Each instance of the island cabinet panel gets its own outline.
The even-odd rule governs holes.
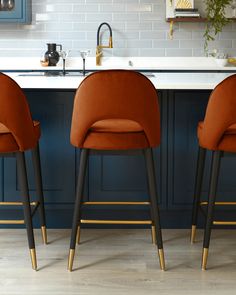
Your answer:
[[[40,141],[41,158],[43,182],[45,199],[46,204],[54,206],[58,204],[69,204],[74,202],[75,184],[75,150],[70,144],[70,128],[74,94],[65,92],[27,91],[26,92],[33,118],[40,121],[42,135]],[[14,158],[8,158],[4,160],[4,199],[7,201],[14,201],[19,200],[19,188],[17,179],[16,162]],[[35,198],[35,188],[31,158],[31,153],[27,152],[27,164],[29,180],[29,186],[32,197]]]
[[[177,90],[169,92],[169,129],[168,152],[169,165],[168,166],[168,208],[173,209],[190,209],[192,205],[194,184],[198,148],[197,131],[197,126],[199,121],[203,120],[205,113],[206,106],[208,101],[209,95],[209,91],[185,91]],[[203,187],[204,194],[206,193],[207,187],[207,181],[205,181]]]
[[[161,146],[154,149],[155,166],[157,174],[157,186],[161,211],[161,218],[163,227],[189,227],[191,212],[198,147],[197,136],[197,123],[204,118],[206,106],[210,95],[210,91],[190,90],[163,90],[158,92],[161,114]],[[70,90],[37,90],[25,90],[30,106],[33,118],[41,122],[42,136],[40,141],[43,181],[47,215],[49,227],[71,227],[77,174],[80,152],[70,144],[70,133],[73,102],[75,92]],[[89,160],[84,195],[84,200],[95,201],[148,201],[148,194],[144,159],[142,155],[125,156],[121,155],[91,155]],[[17,179],[16,162],[14,158],[0,159],[0,201],[19,201],[19,187]],[[135,218],[142,219],[149,217],[149,211],[143,206],[137,207],[136,212],[131,214],[131,206],[121,206],[116,210],[111,207],[102,206],[98,209],[94,205],[83,211],[83,217],[117,219]],[[236,192],[236,183],[235,176],[236,158],[223,157],[219,185],[219,200],[235,200]],[[35,188],[31,158],[31,154],[27,151],[27,165],[29,173],[29,184],[31,195],[35,200]],[[202,195],[207,196],[211,153],[207,154],[207,166]],[[19,216],[13,212],[12,218]],[[1,209],[1,216],[5,215],[2,211]]]

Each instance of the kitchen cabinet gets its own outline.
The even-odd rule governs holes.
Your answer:
[[[161,127],[162,131],[161,146],[154,151],[155,157],[158,192],[160,197],[161,219],[163,227],[189,227],[190,221],[198,145],[196,131],[198,122],[204,118],[205,110],[211,90],[162,90],[158,92],[161,111]],[[71,90],[26,90],[26,94],[29,101],[33,117],[41,122],[42,134],[40,143],[41,149],[42,169],[47,216],[49,227],[71,227],[75,193],[76,177],[80,152],[70,145],[70,125],[75,91]],[[145,168],[145,164],[142,156],[110,156],[92,155],[89,161],[84,196],[84,200],[95,201],[147,201],[147,190]],[[14,158],[8,158],[0,161],[0,200],[11,201],[19,200],[19,190],[16,175],[16,163]],[[99,209],[91,206],[83,214],[90,218],[115,218],[119,219],[134,218],[147,218],[149,210],[141,206],[134,210],[128,206],[120,207],[116,209],[99,206]],[[232,200],[236,194],[235,169],[236,159],[225,157],[222,162],[219,186],[219,199]],[[27,163],[29,170],[31,196],[35,197],[34,183],[30,156],[27,152]],[[209,180],[206,176],[203,188],[203,195],[207,195],[208,184]],[[209,164],[205,174],[209,176]],[[210,152],[207,157],[208,165],[210,160]]]
[[[0,11],[0,24],[1,22],[8,23],[30,23],[32,18],[32,0],[10,0],[12,1],[5,0],[1,0]]]

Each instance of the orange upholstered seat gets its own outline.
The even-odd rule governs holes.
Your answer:
[[[213,91],[210,97],[207,108],[205,117],[204,122],[200,122],[198,129],[198,133],[199,145],[204,148],[211,150],[218,150],[230,152],[236,152],[236,75],[232,75],[220,83]]]
[[[19,147],[17,143],[14,138],[14,136],[6,126],[0,123],[0,153],[4,153],[15,152],[19,150]],[[40,122],[36,121],[33,121],[34,126],[34,130],[36,138],[39,140],[40,136]]]
[[[82,147],[87,148],[103,150],[110,150],[114,149],[121,150],[125,150],[130,148],[131,145],[133,149],[148,148],[149,144],[147,140],[144,132],[141,126],[136,122],[131,120],[119,119],[108,119],[98,121],[92,125],[88,132],[85,140]]]
[[[1,89],[0,98],[0,120],[2,133],[1,131],[0,136],[0,152],[27,151],[25,150],[36,148],[40,135],[40,125],[37,123],[34,124],[31,115],[27,101],[25,96],[18,84],[8,76],[0,73],[0,85]]]
[[[71,142],[75,147],[105,150],[113,150],[138,149],[142,148],[155,147],[160,144],[160,117],[158,104],[156,90],[150,81],[140,73],[120,70],[110,70],[101,72],[94,73],[85,78],[78,89],[75,97],[71,131]]]
[[[236,124],[232,124],[226,129],[219,142],[215,150],[219,150],[223,151],[230,152],[236,151]],[[204,124],[203,122],[199,122],[198,127],[198,137],[201,138],[203,137],[202,133],[203,133]]]

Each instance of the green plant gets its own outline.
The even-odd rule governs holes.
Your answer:
[[[204,47],[205,51],[207,51],[209,42],[215,40],[215,36],[222,31],[223,27],[229,23],[230,19],[226,18],[225,14],[225,10],[227,6],[231,4],[232,0],[204,0],[206,5],[206,16],[207,20],[206,27],[204,35],[205,40]]]

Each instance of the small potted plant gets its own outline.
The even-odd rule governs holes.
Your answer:
[[[222,32],[223,27],[228,24],[231,20],[230,19],[226,17],[226,10],[227,6],[230,6],[234,0],[205,0],[206,10],[206,19],[207,17],[206,29],[204,35],[205,40],[204,47],[205,51],[207,51],[209,42],[215,40],[215,36],[219,33]]]

